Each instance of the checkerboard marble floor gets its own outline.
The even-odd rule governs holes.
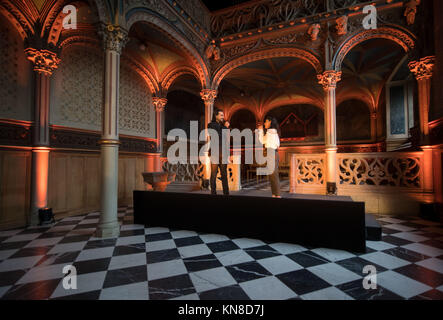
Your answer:
[[[0,299],[108,299],[178,299],[243,300],[324,299],[333,300],[360,299],[443,299],[443,225],[412,217],[396,217],[376,216],[383,226],[383,242],[367,242],[368,252],[363,254],[330,249],[306,247],[294,244],[272,243],[254,239],[232,239],[226,236],[156,227],[146,227],[133,224],[133,211],[130,207],[118,210],[121,223],[121,236],[117,239],[98,239],[93,236],[100,217],[98,213],[66,218],[49,227],[21,229],[0,232]],[[367,290],[363,289],[363,267],[370,264],[377,268],[377,290]],[[63,289],[63,267],[73,265],[77,272],[77,290],[67,290]]]

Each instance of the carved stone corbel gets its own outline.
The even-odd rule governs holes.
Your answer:
[[[321,29],[321,28],[320,24],[316,23],[317,24],[311,24],[307,32],[309,36],[310,36],[312,41],[316,41],[318,39],[318,35]]]
[[[347,16],[343,16],[336,19],[336,30],[338,35],[346,35],[348,30],[348,18]]]
[[[417,7],[420,3],[420,0],[411,0],[405,4],[406,9],[405,10],[404,15],[406,18],[407,23],[408,25],[412,25],[414,24],[417,11]]]

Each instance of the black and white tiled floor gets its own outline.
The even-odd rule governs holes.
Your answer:
[[[191,231],[133,225],[133,212],[130,208],[120,210],[119,216],[122,226],[121,236],[117,239],[100,240],[93,236],[99,217],[99,213],[63,219],[51,227],[24,229],[0,232],[0,299],[152,299],[174,299],[191,300],[198,299],[275,300],[298,299],[334,300],[351,299],[443,299],[443,228],[441,224],[410,217],[397,218],[381,216],[377,217],[383,225],[383,242],[367,242],[368,252],[363,254],[320,248],[308,248],[295,244],[269,243],[252,239],[231,239],[223,235],[201,234]],[[374,265],[378,272],[377,277],[378,287],[374,290],[363,290],[363,267],[367,265]],[[63,268],[70,265],[76,267],[78,279],[77,290],[64,290],[63,285]]]

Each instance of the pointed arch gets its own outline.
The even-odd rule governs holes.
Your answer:
[[[212,85],[212,89],[217,89],[220,83],[224,78],[230,72],[234,69],[251,62],[272,58],[288,57],[292,57],[301,59],[309,63],[315,70],[317,74],[322,73],[322,66],[318,58],[312,53],[308,50],[294,47],[288,48],[277,48],[262,50],[244,55],[233,60],[229,62],[219,69],[215,74],[213,78]]]
[[[410,52],[414,49],[415,45],[415,36],[408,31],[404,29],[400,29],[399,27],[389,26],[385,26],[375,29],[365,30],[361,30],[347,38],[340,46],[335,55],[333,61],[333,70],[340,71],[343,62],[348,53],[356,46],[361,43],[368,40],[378,38],[390,40],[394,42],[402,47],[406,53]]]
[[[126,13],[126,26],[129,31],[133,25],[138,22],[144,22],[148,24],[152,27],[165,33],[169,38],[172,41],[185,51],[190,59],[192,64],[196,69],[198,74],[198,78],[202,84],[202,87],[207,87],[209,84],[209,75],[207,67],[203,59],[197,50],[185,36],[178,31],[164,18],[156,14],[145,8],[135,8]]]
[[[5,0],[0,2],[0,13],[16,28],[20,35],[23,40],[30,35],[32,35],[35,33],[34,26],[34,22],[38,17],[32,15],[26,3],[18,4],[16,5],[15,1]]]
[[[185,75],[190,75],[194,77],[198,80],[200,80],[200,78],[198,72],[194,69],[190,67],[186,66],[180,66],[172,68],[169,72],[168,70],[162,80],[161,87],[167,92],[172,85],[180,76]],[[201,82],[202,88],[203,89],[204,84],[202,83]]]

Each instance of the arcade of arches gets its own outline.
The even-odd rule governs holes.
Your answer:
[[[165,135],[172,129],[179,128],[189,131],[189,121],[198,121],[201,130],[211,121],[213,108],[221,108],[234,129],[255,129],[268,114],[277,118],[281,128],[281,168],[287,173],[289,192],[352,195],[355,199],[367,201],[367,207],[375,213],[389,213],[395,208],[418,208],[420,202],[442,203],[441,162],[443,128],[442,63],[441,19],[432,17],[442,11],[440,1],[422,1],[412,13],[408,1],[374,1],[379,16],[377,29],[365,30],[361,23],[364,16],[360,4],[366,1],[324,1],[328,6],[308,7],[290,16],[275,16],[271,9],[265,20],[256,21],[248,12],[254,8],[254,1],[212,12],[199,0],[169,1],[56,0],[32,1],[0,0],[0,7],[0,174],[0,229],[38,224],[38,209],[51,207],[57,218],[101,210],[102,216],[97,234],[104,237],[119,234],[118,207],[132,204],[132,190],[146,188],[141,173],[168,169],[166,155],[169,145]],[[64,6],[71,4],[76,8],[77,29],[63,28]],[[249,182],[245,167],[241,167],[238,184]],[[234,25],[227,17],[244,14],[241,24]],[[422,21],[434,21],[435,26]],[[372,193],[371,201],[364,198]]]

